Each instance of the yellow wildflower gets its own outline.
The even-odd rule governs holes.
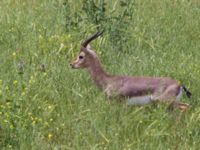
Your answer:
[[[13,52],[12,55],[14,58],[16,56],[16,52]]]
[[[48,109],[51,110],[52,108],[51,104],[50,106],[49,104]]]
[[[32,117],[31,115],[30,117],[33,122],[34,118],[33,115]]]
[[[12,148],[12,145],[8,145],[9,148]]]
[[[15,85],[19,82],[16,80],[14,80],[13,83]]]
[[[39,39],[42,39],[43,38],[42,35],[39,35]]]
[[[45,127],[46,126],[49,126],[49,123],[48,122],[44,122]]]
[[[12,103],[8,102],[7,101],[6,105],[10,105]]]
[[[49,132],[48,137],[49,140],[52,139],[53,135],[50,133]]]
[[[5,118],[4,123],[8,123],[8,119],[7,121]]]
[[[10,128],[10,129],[14,129],[14,127],[11,123]]]
[[[36,122],[35,119],[32,123],[33,127],[36,123]]]
[[[9,87],[7,86],[4,88],[7,90],[9,90]]]
[[[32,80],[29,80],[29,84],[32,84]]]
[[[23,96],[27,93],[24,92],[22,92],[21,95]]]

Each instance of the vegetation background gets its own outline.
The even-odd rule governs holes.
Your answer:
[[[200,94],[199,90],[200,80],[200,2],[196,0],[167,0],[163,1],[155,0],[45,0],[0,0],[0,7],[0,133],[0,146],[2,150],[13,149],[19,149],[23,150],[32,149],[59,149],[63,150],[92,149],[117,150],[140,149],[161,149],[194,150],[200,148]],[[190,109],[177,124],[176,119],[180,112],[176,111],[171,114],[167,113],[164,105],[126,108],[125,104],[116,102],[108,103],[103,93],[98,90],[92,82],[87,72],[78,70],[71,70],[67,65],[79,51],[81,41],[101,28],[105,30],[104,36],[93,42],[92,46],[100,57],[104,67],[108,72],[116,74],[155,76],[169,76],[185,84],[193,94],[191,101],[184,96],[183,101],[190,103]]]

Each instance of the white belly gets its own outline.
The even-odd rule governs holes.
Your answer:
[[[148,96],[142,96],[129,98],[127,101],[127,105],[139,105],[140,106],[145,105],[151,103],[151,95],[146,95]]]

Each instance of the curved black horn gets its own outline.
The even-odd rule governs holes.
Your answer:
[[[100,36],[103,32],[102,30],[101,32],[99,31],[97,32],[88,38],[83,42],[82,43],[81,45],[84,47],[85,47],[93,40]]]

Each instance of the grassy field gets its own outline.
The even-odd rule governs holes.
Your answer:
[[[0,149],[5,150],[9,149],[24,150],[30,149],[41,150],[57,149],[62,150],[81,150],[85,149],[114,150],[144,149],[149,150],[191,150],[200,149],[200,94],[199,89],[200,79],[200,3],[196,0],[168,0],[164,1],[154,0],[149,1],[141,0],[130,1],[116,0],[109,1],[101,0],[26,0],[0,0],[0,7],[0,133]],[[95,87],[86,71],[82,70],[71,70],[68,65],[79,51],[81,41],[89,35],[93,33],[98,29],[105,29],[104,35],[92,43],[92,46],[100,57],[104,67],[110,73],[117,74],[155,76],[170,76],[187,86],[193,95],[190,101],[184,96],[182,100],[190,104],[190,109],[178,124],[175,120],[179,114],[178,110],[171,114],[165,112],[167,107],[163,105],[127,108],[124,104],[116,102],[109,103],[103,93]],[[40,68],[45,65],[45,71]]]

